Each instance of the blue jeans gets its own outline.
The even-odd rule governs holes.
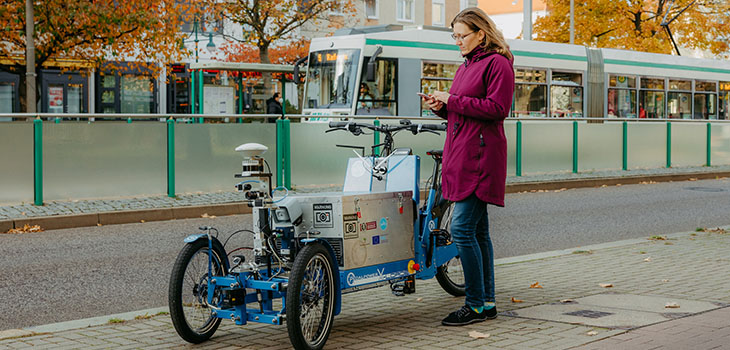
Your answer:
[[[460,257],[465,279],[466,305],[473,307],[483,306],[485,302],[495,302],[494,283],[494,264],[492,243],[489,235],[487,203],[480,200],[474,193],[465,199],[454,203],[453,215],[451,221],[450,233],[455,243]]]

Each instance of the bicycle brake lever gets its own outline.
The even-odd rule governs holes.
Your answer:
[[[324,132],[327,133],[334,131],[341,130],[345,130],[347,129],[339,128],[331,128],[333,129],[329,129]]]

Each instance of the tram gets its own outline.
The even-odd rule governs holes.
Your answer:
[[[575,45],[523,40],[507,40],[513,53],[516,85],[511,117],[552,117],[631,118],[730,119],[730,62],[725,61],[612,49],[599,49]],[[340,29],[333,37],[313,38],[308,59],[303,111],[310,121],[327,121],[318,115],[430,116],[431,112],[418,96],[418,92],[446,91],[451,85],[454,74],[463,60],[452,38],[450,29],[424,26],[404,27],[400,25]]]

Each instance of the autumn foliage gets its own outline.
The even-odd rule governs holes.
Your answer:
[[[273,47],[269,50],[269,58],[272,64],[294,64],[298,59],[308,55],[310,40],[301,40],[284,45]],[[259,49],[249,44],[243,43],[231,43],[220,48],[223,53],[225,61],[251,63],[261,63]]]
[[[597,47],[617,48],[668,54],[675,50],[669,35],[670,32],[678,46],[690,49],[706,50],[716,55],[727,54],[730,50],[730,33],[728,29],[730,22],[730,2],[723,0],[588,0],[574,2],[575,34],[575,44]],[[546,0],[548,14],[535,20],[534,31],[537,40],[569,43],[569,12],[570,0]]]

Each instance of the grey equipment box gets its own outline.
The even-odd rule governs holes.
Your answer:
[[[414,208],[411,191],[395,191],[391,192],[346,194],[338,193],[323,193],[295,195],[288,198],[279,205],[280,209],[289,207],[289,212],[293,212],[291,206],[298,205],[302,215],[302,222],[294,229],[297,235],[305,234],[309,230],[322,232],[315,237],[324,239],[331,243],[336,252],[339,265],[346,270],[414,258]]]

